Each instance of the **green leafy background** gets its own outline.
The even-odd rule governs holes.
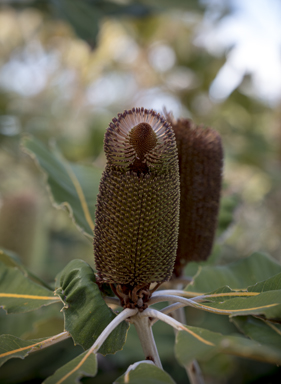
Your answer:
[[[60,311],[63,305],[61,300],[41,301],[3,300],[0,304],[12,313],[7,316],[4,309],[0,309],[0,334],[12,334],[24,343],[54,335],[64,330],[64,319],[78,344],[75,348],[71,339],[25,358],[11,359],[0,368],[0,381],[6,383],[41,382],[74,359],[80,360],[88,331],[91,335],[93,323],[85,333],[77,327],[76,312],[82,311],[86,319],[91,300],[106,313],[107,321],[115,316],[103,303],[94,283],[94,263],[91,237],[98,183],[106,160],[102,150],[104,132],[110,121],[117,113],[143,102],[145,94],[151,102],[164,99],[165,107],[174,109],[176,116],[191,116],[195,122],[213,126],[222,136],[225,154],[224,185],[215,247],[209,261],[189,264],[185,274],[196,277],[185,291],[218,294],[243,290],[262,293],[256,297],[212,297],[204,306],[233,309],[268,303],[279,304],[250,316],[248,311],[233,315],[217,315],[191,307],[185,310],[190,329],[213,339],[217,346],[201,353],[191,334],[180,332],[177,337],[175,358],[173,351],[175,337],[172,329],[159,321],[154,326],[155,338],[165,370],[178,383],[186,383],[185,364],[189,355],[184,346],[187,340],[194,346],[207,382],[225,383],[280,382],[280,370],[275,364],[280,357],[280,262],[281,258],[280,191],[280,107],[267,105],[249,94],[250,80],[246,75],[241,88],[235,90],[224,102],[215,104],[208,97],[209,87],[226,59],[225,53],[217,57],[193,44],[193,37],[203,18],[213,13],[197,1],[140,1],[136,2],[94,1],[42,1],[32,0],[27,3],[11,1],[0,9],[1,31],[1,70],[18,60],[20,68],[37,57],[41,58],[40,65],[35,60],[30,82],[19,90],[0,88],[0,247],[1,276],[5,292],[52,295],[55,289],[55,277],[67,266],[63,273],[67,275],[71,260],[82,259],[90,265],[76,265],[77,275],[85,290],[86,307],[76,306]],[[123,375],[129,365],[144,358],[134,328],[120,327],[121,342],[114,345],[115,355],[101,356],[100,368],[95,378],[84,378],[82,382],[111,383]],[[176,59],[172,68],[160,73],[152,64],[151,55],[162,43],[172,49]],[[46,62],[45,82],[37,93],[31,93],[29,85],[36,84],[36,69]],[[227,0],[215,25],[232,13]],[[182,88],[177,80],[179,74],[191,84]],[[144,364],[138,367],[146,374],[153,368]],[[229,345],[221,346],[222,334]],[[52,209],[51,204],[64,210]],[[94,374],[94,363],[89,373]],[[248,359],[253,356],[260,361]],[[256,348],[258,342],[263,348]]]

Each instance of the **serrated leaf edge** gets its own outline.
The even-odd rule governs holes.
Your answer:
[[[61,203],[56,202],[51,189],[48,182],[48,178],[49,178],[48,174],[41,166],[39,161],[36,156],[32,151],[25,147],[25,141],[34,138],[30,135],[26,135],[22,138],[21,143],[21,147],[22,151],[28,155],[34,162],[39,170],[43,173],[44,177],[45,186],[48,192],[49,197],[54,208],[64,210],[64,208],[66,208],[69,216],[72,221],[81,233],[87,238],[92,240],[93,236],[88,233],[86,229],[83,228],[76,222],[71,205],[66,201]],[[81,189],[82,191],[82,189],[75,175],[74,175]],[[93,228],[89,223],[86,217],[86,220],[90,226],[92,228]],[[77,194],[78,194],[76,187],[75,187]],[[83,193],[83,195],[85,201],[85,197]],[[70,178],[72,177],[68,174]],[[84,214],[85,214],[84,210],[83,210]],[[65,166],[64,162],[63,165]]]

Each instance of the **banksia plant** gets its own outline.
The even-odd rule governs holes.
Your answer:
[[[181,194],[180,205],[180,217],[179,234],[177,254],[174,270],[174,274],[177,278],[182,275],[185,265],[191,261],[202,261],[207,259],[211,252],[212,247],[216,230],[222,180],[223,153],[221,141],[219,134],[213,129],[195,125],[190,119],[181,119],[175,120],[169,113],[166,118],[171,124],[175,133],[178,151],[180,175],[180,190]]]
[[[97,202],[94,247],[97,274],[85,261],[77,259],[71,261],[56,277],[55,290],[27,270],[14,256],[0,249],[0,306],[8,313],[20,314],[53,304],[61,303],[64,320],[64,331],[46,338],[44,327],[39,339],[19,339],[17,326],[15,335],[0,335],[0,365],[10,358],[23,358],[31,353],[70,338],[85,349],[56,371],[45,383],[75,383],[85,376],[94,377],[97,372],[97,353],[112,354],[122,349],[127,337],[128,323],[135,327],[145,359],[130,365],[124,374],[113,382],[175,382],[163,370],[153,333],[155,322],[162,321],[177,330],[175,344],[175,358],[188,374],[190,383],[204,383],[198,362],[221,353],[256,359],[268,363],[281,365],[281,352],[275,344],[263,343],[257,332],[260,328],[263,335],[279,337],[277,325],[280,320],[280,265],[264,255],[258,253],[225,267],[224,276],[230,275],[236,277],[224,282],[220,277],[216,266],[202,267],[191,282],[184,288],[182,278],[174,278],[169,284],[169,289],[155,289],[174,274],[180,276],[187,261],[206,259],[210,254],[215,231],[220,193],[222,166],[222,150],[219,135],[210,128],[197,127],[189,120],[174,121],[169,114],[164,118],[152,110],[132,109],[113,119],[106,132],[104,144],[107,162],[101,181]],[[93,207],[93,183],[89,183],[89,176],[96,177],[96,169],[69,163],[56,152],[49,152],[38,140],[26,137],[23,145],[39,162],[49,176],[50,184],[56,200],[68,203],[76,220],[83,215],[84,220],[79,221],[87,231],[86,235],[91,234]],[[192,327],[185,315],[184,307],[190,307],[217,315],[231,317],[241,335],[223,334],[209,328],[207,323]],[[251,274],[244,274],[242,281],[240,275],[244,268],[251,270]],[[153,306],[158,303],[163,303],[160,311]],[[117,296],[113,298],[108,283]],[[258,335],[252,340],[248,335]],[[214,274],[218,274],[218,279],[213,279]],[[265,267],[257,269],[257,264]]]
[[[129,308],[144,308],[146,302],[151,295],[150,284],[156,282],[158,286],[163,282],[169,280],[172,274],[176,255],[178,234],[180,193],[178,159],[175,136],[170,124],[161,116],[154,111],[141,108],[134,108],[113,119],[108,128],[105,135],[104,146],[107,162],[100,184],[100,188],[97,200],[96,221],[94,232],[94,249],[96,266],[99,283],[109,283],[116,294],[121,300],[122,305]]]

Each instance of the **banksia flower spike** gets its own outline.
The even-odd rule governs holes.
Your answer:
[[[161,116],[154,111],[141,108],[134,108],[113,119],[109,126],[105,135],[104,146],[107,162],[100,184],[100,188],[97,200],[96,223],[94,234],[94,249],[96,266],[99,283],[109,283],[114,291],[121,300],[123,306],[144,308],[151,294],[150,283],[161,283],[168,280],[172,274],[176,255],[179,219],[179,206],[180,196],[178,158],[175,136],[170,124]]]
[[[214,129],[197,126],[189,119],[184,119],[174,120],[169,113],[166,118],[171,124],[175,133],[178,151],[180,175],[180,221],[177,255],[173,273],[177,277],[181,276],[184,268],[187,263],[191,261],[202,261],[207,259],[211,252],[216,229],[222,179],[223,155],[221,140],[219,135]]]

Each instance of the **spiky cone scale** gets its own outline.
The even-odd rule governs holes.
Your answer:
[[[172,274],[176,255],[179,219],[179,206],[180,196],[178,158],[175,138],[173,130],[163,117],[152,110],[147,110],[136,108],[118,115],[118,119],[114,119],[109,126],[105,135],[104,146],[107,159],[106,167],[101,180],[97,201],[96,224],[94,231],[94,250],[97,273],[99,282],[114,284],[119,290],[120,295],[130,296],[132,303],[140,298],[140,294],[132,296],[144,287],[148,289],[151,283],[161,283],[168,280]]]
[[[189,261],[202,261],[207,259],[211,252],[215,235],[219,206],[222,180],[223,152],[220,135],[213,129],[195,125],[190,119],[182,119],[174,120],[171,115],[167,115],[167,119],[171,124],[175,133],[178,151],[179,161],[181,198],[180,201],[180,219],[177,255],[174,268],[174,275],[177,277],[181,276],[184,268]]]

